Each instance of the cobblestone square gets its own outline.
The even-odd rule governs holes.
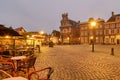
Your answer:
[[[95,45],[95,52],[91,52],[91,45],[56,45],[52,48],[47,46],[46,47],[42,46],[41,49],[41,53],[36,53],[37,57],[37,60],[35,65],[36,69],[40,69],[45,67],[50,66],[54,68],[54,72],[51,77],[52,79],[53,80],[120,80],[120,46],[112,45]],[[112,55],[111,54],[111,48],[114,48],[114,56]]]

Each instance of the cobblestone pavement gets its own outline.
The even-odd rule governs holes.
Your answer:
[[[54,72],[51,77],[52,79],[53,80],[120,80],[120,62],[119,51],[120,47],[118,46],[111,46],[107,45],[102,46],[102,45],[95,46],[95,53],[91,52],[91,45],[67,45],[63,46],[54,46],[53,48],[47,47],[42,47],[41,49],[41,53],[37,53],[37,60],[35,65],[37,70],[45,67],[50,66],[54,68]],[[114,47],[116,51],[114,52],[116,52],[115,56],[110,55],[111,47]]]

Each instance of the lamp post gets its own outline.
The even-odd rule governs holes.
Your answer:
[[[93,36],[90,37],[90,38],[92,46],[92,52],[94,52],[94,43]]]
[[[89,39],[91,39],[92,47],[92,52],[94,52],[94,47],[95,35],[95,31],[94,30],[96,26],[96,21],[92,21],[90,24],[92,28],[92,30],[93,36]]]

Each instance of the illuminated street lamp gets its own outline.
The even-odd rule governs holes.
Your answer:
[[[42,31],[38,32],[42,35],[44,34],[44,31]]]
[[[91,25],[93,28],[96,27],[96,21],[92,21],[91,24]]]
[[[94,30],[96,27],[96,23],[97,25],[96,21],[94,21],[90,22],[90,23],[92,30],[93,35],[94,36],[90,37],[92,45],[92,52],[94,52],[94,46],[95,34]]]

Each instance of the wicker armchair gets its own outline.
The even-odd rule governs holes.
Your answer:
[[[15,67],[14,64],[12,62],[4,61],[0,61],[0,70],[4,70],[5,71],[10,72],[10,74],[14,76],[15,75],[15,71],[14,73],[15,69],[14,71]]]
[[[5,71],[3,70],[0,70],[0,80],[4,79],[5,78],[11,78],[13,76],[9,74]]]
[[[25,73],[29,74],[29,70],[32,68],[33,68],[35,72],[35,68],[34,64],[35,66],[36,57],[34,56],[29,58],[28,59],[21,62],[18,63],[20,63],[18,67],[18,70],[21,71],[25,72]],[[27,70],[27,71],[26,72],[26,70]]]
[[[14,69],[15,67],[13,63],[10,58],[11,58],[11,54],[10,56],[9,51],[6,50],[6,48],[3,48],[1,45],[0,50],[0,54],[1,52],[0,57],[0,70],[9,71],[10,73],[10,74],[14,75]]]
[[[28,76],[28,80],[52,80],[50,79],[52,72],[53,74],[54,69],[51,67],[47,67],[36,71],[31,72]]]

